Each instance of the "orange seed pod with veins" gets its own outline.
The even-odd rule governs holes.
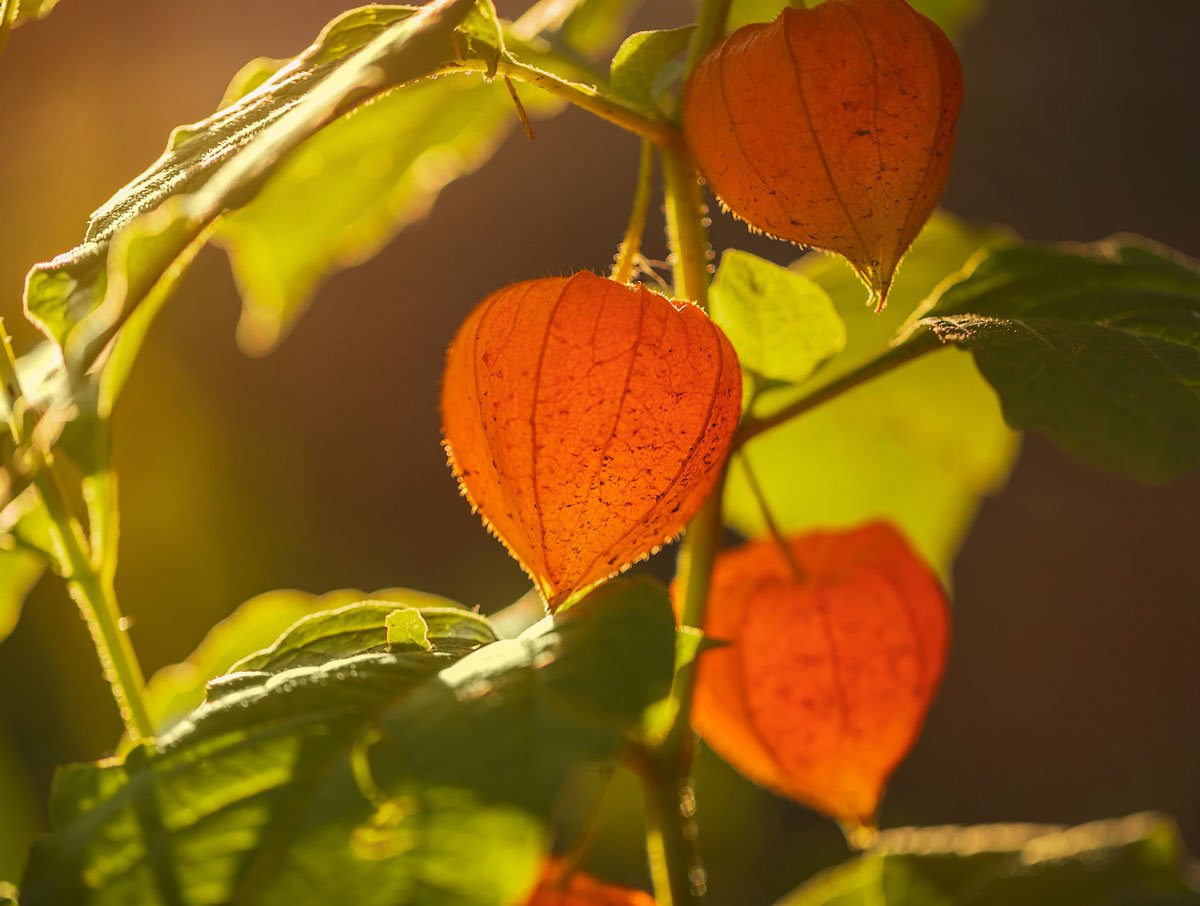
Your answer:
[[[939,27],[901,0],[827,0],[811,10],[788,8],[771,23],[748,25],[731,34],[697,64],[686,87],[683,108],[684,131],[701,171],[720,200],[739,218],[770,235],[845,256],[868,286],[877,309],[882,309],[899,262],[934,209],[947,180],[963,93],[961,65],[951,44]]]

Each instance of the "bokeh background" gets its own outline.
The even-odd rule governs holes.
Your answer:
[[[211,625],[254,594],[277,588],[414,586],[494,610],[528,590],[523,575],[469,513],[443,463],[436,405],[443,351],[457,323],[488,290],[517,279],[608,266],[624,225],[637,151],[635,140],[576,111],[539,125],[535,142],[514,135],[482,173],[449,187],[428,219],[404,232],[379,258],[332,279],[290,337],[267,359],[245,358],[233,344],[239,301],[221,251],[206,249],[155,326],[119,411],[117,449],[124,513],[119,590],[147,670],[184,658]],[[955,568],[955,640],[946,680],[919,745],[891,784],[885,824],[1029,820],[1075,822],[1153,808],[1176,815],[1193,850],[1200,848],[1200,480],[1151,489],[1077,465],[1039,438],[1030,438],[1006,492],[987,502]],[[1091,239],[1131,229],[1200,257],[1200,4],[1192,0],[995,0],[960,40],[968,87],[956,164],[944,204],[961,217],[1009,224],[1030,239]],[[159,154],[170,127],[210,113],[233,72],[251,56],[295,54],[343,4],[340,0],[210,0],[203,4],[129,0],[116,4],[66,0],[51,18],[17,32],[0,65],[0,312],[22,348],[34,340],[18,313],[26,268],[77,243],[89,212]],[[17,875],[25,837],[44,822],[42,807],[55,764],[97,757],[112,748],[120,728],[86,633],[60,583],[46,578],[32,595],[16,632],[0,646],[0,825],[0,877]],[[715,902],[765,903],[847,851],[838,831],[814,815],[752,787],[706,753],[697,768],[704,845]],[[616,879],[646,883],[635,794],[621,788],[592,864]],[[715,245],[742,247],[786,264],[796,254],[718,218]],[[657,28],[687,21],[684,0],[650,0],[636,25]]]

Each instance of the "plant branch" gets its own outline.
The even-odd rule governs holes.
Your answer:
[[[636,189],[631,213],[612,274],[613,281],[624,283],[628,282],[640,257],[642,239],[646,228],[653,186],[654,146],[650,141],[643,139],[641,147]]]
[[[117,602],[112,579],[115,562],[115,522],[96,526],[96,550],[90,550],[88,540],[70,503],[64,479],[51,451],[38,449],[30,442],[30,451],[35,457],[32,480],[47,513],[61,571],[92,635],[105,677],[110,685],[128,734],[134,741],[153,737],[153,726],[143,700],[144,677]],[[0,326],[0,379],[9,409],[9,426],[15,442],[19,445],[25,442],[18,412],[21,391],[14,353],[7,332]],[[100,513],[115,520],[114,500],[115,478],[110,474],[101,479],[103,500],[92,508],[93,515]]]
[[[665,210],[675,297],[688,299],[706,310],[711,252],[708,242],[706,226],[706,212],[701,191],[699,176],[686,151],[682,148],[663,151],[663,168],[666,199]]]
[[[497,74],[541,89],[597,116],[651,141],[664,150],[682,147],[683,140],[680,131],[667,120],[650,116],[630,106],[602,87],[569,81],[553,74],[510,59],[501,59],[496,70]],[[487,71],[487,62],[480,60],[466,60],[445,71]]]
[[[662,906],[688,906],[702,902],[707,883],[697,847],[697,828],[694,820],[695,800],[690,778],[695,739],[690,723],[695,677],[694,665],[677,670],[671,696],[677,706],[674,720],[662,742],[645,753],[641,767],[646,804],[647,848],[657,902]],[[707,237],[705,212],[697,171],[683,147],[663,150],[667,227],[675,294],[706,309],[710,252]],[[703,628],[713,565],[721,543],[724,470],[702,508],[689,524],[680,547],[676,585],[680,592],[680,625]]]
[[[732,0],[707,0],[701,6],[692,40],[689,46],[687,69],[688,73],[715,42],[724,35],[726,24]]]
[[[868,361],[862,365],[770,415],[760,418],[749,416],[743,418],[734,447],[739,448],[758,435],[801,415],[872,379],[895,369],[902,365],[944,347],[931,331],[924,331]]]
[[[781,531],[777,522],[773,515],[751,463],[747,452],[743,448],[736,455],[752,494],[755,498],[768,531],[788,565],[796,581],[803,581],[804,573],[788,541]]]

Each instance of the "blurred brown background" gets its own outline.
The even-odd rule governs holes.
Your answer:
[[[637,149],[633,139],[574,111],[538,127],[535,143],[513,136],[483,173],[448,188],[429,219],[409,230],[378,259],[334,278],[279,352],[260,360],[245,358],[233,346],[238,299],[221,252],[207,249],[157,323],[119,411],[118,457],[123,480],[124,525],[119,590],[147,670],[186,656],[211,624],[263,590],[410,585],[495,609],[525,592],[525,578],[459,500],[439,446],[436,396],[444,348],[459,320],[489,289],[520,278],[607,266],[624,225]],[[1200,564],[1200,480],[1154,490],[1080,466],[1033,437],[1005,494],[987,503],[956,569],[956,634],[949,673],[918,748],[896,777],[884,811],[885,824],[1026,820],[1074,822],[1155,807],[1177,815],[1194,850],[1200,849]],[[945,206],[961,216],[1010,224],[1030,239],[1090,239],[1131,229],[1200,257],[1200,3],[1191,0],[997,0],[960,41],[969,85],[958,155]],[[119,4],[66,0],[52,18],[16,32],[0,67],[0,310],[22,347],[33,337],[19,321],[19,293],[26,268],[77,243],[89,212],[158,155],[172,126],[210,113],[231,74],[251,56],[296,53],[343,4],[340,0],[210,0],[204,4],[125,0]],[[58,581],[46,579],[32,596],[17,632],[0,647],[0,770],[25,776],[29,798],[0,785],[0,822],[38,821],[54,764],[99,756],[112,746],[120,727],[82,624]],[[705,846],[716,903],[764,903],[846,851],[837,831],[808,812],[749,787],[709,756],[698,770]],[[645,883],[638,827],[607,833],[595,864],[628,882]],[[738,225],[719,219],[714,239],[787,262],[793,250],[749,238]],[[651,27],[686,22],[685,0],[652,0],[637,25]],[[0,876],[16,874],[20,853],[0,851]]]

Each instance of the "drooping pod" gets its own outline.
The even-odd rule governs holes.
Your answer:
[[[939,27],[901,0],[827,0],[812,9],[788,8],[771,23],[748,25],[731,34],[698,63],[688,81],[683,102],[683,129],[702,173],[724,205],[750,225],[776,237],[844,255],[867,284],[877,308],[882,308],[899,262],[934,209],[948,178],[963,90],[961,65],[951,44]]]
[[[888,524],[875,523],[850,531],[813,533],[789,538],[790,559],[772,539],[754,541],[717,557],[704,630],[707,636],[732,643],[704,653],[699,662],[692,721],[697,731],[716,752],[750,779],[839,819],[850,831],[871,827],[887,780],[916,739],[945,665],[949,630],[946,600],[939,581],[898,532]]]
[[[490,295],[467,317],[450,346],[442,390],[443,433],[450,462],[466,496],[535,582],[550,608],[650,553],[681,531],[711,490],[728,453],[739,415],[742,382],[736,356],[727,338],[697,306],[584,272],[569,278],[545,278],[513,284]]]

